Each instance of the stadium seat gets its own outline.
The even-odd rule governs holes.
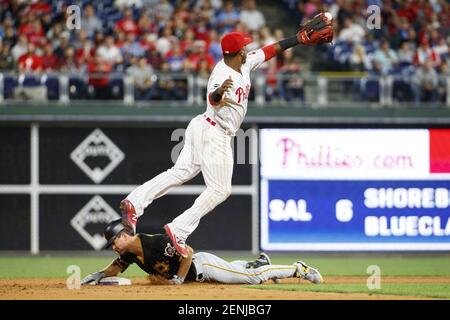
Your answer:
[[[4,99],[11,99],[13,98],[13,94],[14,88],[18,86],[18,81],[17,77],[9,76],[6,75],[4,78]]]
[[[87,87],[85,83],[81,78],[76,77],[72,77],[70,78],[69,79],[69,96],[70,100],[77,100],[86,99],[87,97]]]
[[[47,96],[49,100],[58,100],[59,98],[59,81],[57,77],[55,76],[51,76],[46,79],[45,84],[47,88]]]
[[[122,79],[111,79],[110,81],[110,85],[111,99],[118,100],[119,100],[123,99],[124,91],[124,84]]]

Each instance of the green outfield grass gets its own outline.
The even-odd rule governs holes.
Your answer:
[[[291,264],[300,258],[310,265],[319,269],[324,276],[367,276],[367,266],[376,265],[380,267],[382,275],[389,276],[450,276],[450,256],[410,256],[380,257],[374,256],[342,257],[338,256],[322,257],[304,255],[300,257],[294,256],[272,257],[272,264]],[[71,265],[79,265],[82,275],[97,271],[112,262],[112,257],[78,257],[74,256],[64,257],[60,256],[54,257],[32,257],[28,256],[22,257],[10,257],[0,256],[0,278],[65,278],[67,267]],[[137,266],[133,265],[123,274],[129,277],[146,275]],[[244,257],[222,257],[229,261],[237,259],[244,259],[249,260],[255,257]]]
[[[310,285],[292,285],[280,284],[278,285],[250,286],[245,286],[248,288],[264,290],[285,290],[290,291],[313,292],[351,293],[365,293],[370,295],[374,294],[383,295],[395,295],[408,296],[425,297],[445,299],[450,299],[450,289],[449,285],[431,284],[382,284],[380,290],[369,290],[365,284],[332,284]]]
[[[291,255],[275,255],[272,259],[272,264],[291,264],[300,259],[319,269],[324,277],[333,276],[363,276],[368,277],[367,268],[372,265],[378,265],[381,271],[381,276],[435,276],[450,277],[450,256],[446,255],[436,256],[384,256],[368,254],[364,256],[308,255],[295,256]],[[72,265],[76,265],[80,267],[82,277],[92,272],[100,270],[111,262],[114,257],[40,256],[35,257],[29,256],[15,257],[0,256],[0,279],[23,278],[64,278],[68,277],[67,268]],[[447,281],[442,283],[428,283],[422,279],[422,283],[385,283],[381,282],[381,289],[369,291],[365,284],[334,284],[310,285],[302,283],[301,285],[283,284],[266,284],[262,286],[244,286],[248,288],[263,290],[272,289],[278,290],[347,293],[361,293],[385,295],[385,294],[394,295],[450,299],[450,286]],[[142,277],[147,275],[134,264],[124,273],[124,277]],[[227,261],[238,260],[253,260],[254,256],[223,256]]]

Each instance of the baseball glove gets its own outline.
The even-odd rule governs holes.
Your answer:
[[[319,13],[312,19],[303,24],[300,25],[300,29],[297,35],[298,41],[305,45],[313,45],[317,44],[328,43],[333,40],[333,30],[332,21],[323,13]]]

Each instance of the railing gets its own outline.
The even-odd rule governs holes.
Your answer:
[[[41,75],[0,73],[0,104],[26,100],[33,102],[53,102],[64,104],[96,100],[116,101],[131,106],[148,106],[160,103],[191,106],[205,104],[207,78],[184,73],[160,73],[150,76],[146,85],[139,84],[132,76],[122,73],[78,75],[74,74],[54,74],[50,73]],[[251,78],[252,84],[249,101],[252,106],[258,107],[271,106],[310,107],[315,108],[339,106],[372,107],[389,107],[395,105],[413,105],[450,106],[450,77],[440,77],[438,86],[430,92],[425,92],[409,77],[392,75],[384,76],[347,76],[325,75],[279,74],[273,79],[257,73]]]

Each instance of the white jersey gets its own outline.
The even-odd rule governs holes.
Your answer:
[[[250,71],[255,70],[265,61],[265,54],[262,48],[248,53],[246,63],[242,65],[240,73],[227,66],[223,60],[216,65],[208,81],[207,94],[208,103],[206,112],[197,116],[191,120],[185,132],[184,146],[174,166],[133,190],[127,197],[135,209],[138,218],[144,213],[144,209],[156,199],[161,197],[174,188],[191,179],[201,171],[207,187],[195,201],[193,205],[167,225],[177,238],[185,241],[197,227],[201,218],[225,200],[231,193],[233,166],[233,152],[231,146],[231,140],[242,123],[247,111],[248,98],[251,86],[250,77]],[[233,86],[226,96],[239,105],[225,106],[216,111],[209,101],[208,96],[231,76],[233,82]],[[226,277],[222,278],[213,271],[206,271],[206,279],[211,279],[229,281],[242,281],[246,283],[261,282],[261,277],[249,277],[253,280],[230,280]],[[285,273],[292,274],[292,267],[288,267]],[[206,120],[208,116],[216,125]]]
[[[265,60],[265,52],[261,49],[247,53],[246,63],[241,66],[241,74],[227,65],[226,65],[223,59],[216,64],[208,80],[206,102],[207,100],[207,109],[205,114],[220,126],[234,135],[242,123],[246,114],[249,94],[251,87],[250,72],[258,68]],[[224,107],[217,111],[213,107],[209,99],[209,95],[219,87],[229,76],[233,81],[233,87],[224,96],[231,99],[236,102],[239,106]]]

